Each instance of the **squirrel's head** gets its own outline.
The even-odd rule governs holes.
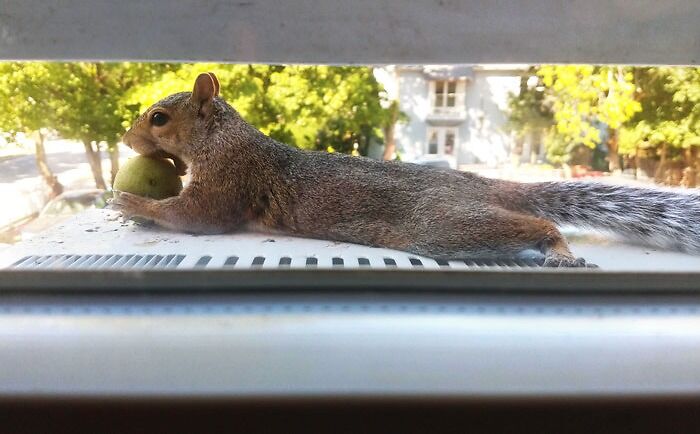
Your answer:
[[[197,78],[192,92],[183,92],[171,95],[153,105],[140,116],[126,133],[123,138],[124,143],[140,154],[148,156],[172,158],[180,171],[184,173],[187,163],[191,162],[191,147],[206,139],[208,132],[208,128],[217,108],[214,99],[219,94],[219,81],[213,73],[202,73]]]

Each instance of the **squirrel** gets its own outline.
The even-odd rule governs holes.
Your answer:
[[[474,173],[316,151],[305,151],[276,141],[246,122],[233,107],[219,97],[219,82],[212,72],[197,76],[192,92],[175,93],[148,108],[124,135],[123,142],[141,155],[171,158],[182,176],[189,169],[190,181],[179,195],[159,201],[123,192],[112,201],[125,217],[139,216],[173,230],[199,234],[214,234],[249,229],[395,249],[437,259],[456,259],[513,254],[533,248],[544,253],[544,267],[585,267],[586,260],[574,256],[556,225],[565,223],[610,230],[647,244],[700,254],[700,195],[576,181],[524,183],[481,177]]]

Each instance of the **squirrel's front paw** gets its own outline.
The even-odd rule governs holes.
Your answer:
[[[148,217],[148,206],[151,200],[147,198],[133,194],[124,192],[115,192],[114,198],[112,199],[111,204],[116,210],[120,211],[124,219],[128,219],[137,216],[144,217]]]

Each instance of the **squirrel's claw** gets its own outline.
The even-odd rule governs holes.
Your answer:
[[[122,217],[126,220],[136,216],[145,216],[144,213],[148,199],[134,194],[123,192],[115,192],[114,198],[110,202],[111,206],[122,214]]]

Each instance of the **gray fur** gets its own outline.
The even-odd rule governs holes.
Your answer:
[[[572,224],[582,227],[609,230],[632,240],[636,240],[646,244],[695,254],[700,253],[700,195],[693,193],[672,192],[667,190],[647,188],[637,188],[585,182],[552,182],[548,183],[525,184],[528,207],[537,215],[560,224]]]

